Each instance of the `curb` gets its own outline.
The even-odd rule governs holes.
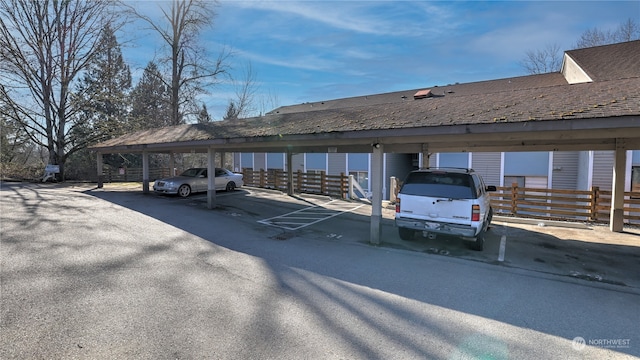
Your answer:
[[[548,226],[569,228],[580,229],[591,229],[591,226],[582,223],[572,222],[568,222],[553,220],[546,220],[526,218],[515,217],[501,216],[494,215],[491,223],[501,222],[522,224],[542,226]]]

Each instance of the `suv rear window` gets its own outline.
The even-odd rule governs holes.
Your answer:
[[[429,172],[413,172],[408,175],[400,191],[401,194],[444,198],[465,199],[473,199],[477,198],[475,187],[470,175],[466,174]]]

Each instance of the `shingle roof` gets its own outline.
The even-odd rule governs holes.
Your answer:
[[[453,96],[480,94],[487,94],[491,93],[563,85],[568,83],[560,72],[544,74],[517,77],[484,81],[468,83],[426,87],[422,89],[415,89],[386,93],[306,103],[281,107],[270,112],[270,114],[280,114],[335,109],[339,109],[360,106],[366,106],[414,101],[413,97],[417,92],[428,88],[435,97],[439,97],[448,95]]]
[[[546,122],[586,119],[607,119],[631,116],[636,127],[640,118],[640,65],[632,63],[640,49],[640,40],[618,45],[570,51],[580,66],[591,66],[595,81],[590,83],[568,84],[561,73],[554,73],[451,85],[340,99],[281,107],[262,117],[154,129],[127,135],[98,144],[94,149],[182,142],[199,142],[219,139],[247,143],[261,137],[263,142],[272,137],[322,134],[327,135],[361,131],[386,130],[385,136],[391,136],[392,130],[443,127],[457,125]],[[434,96],[424,99],[412,99],[415,92],[430,88]],[[606,57],[607,49],[616,51],[616,61]]]
[[[640,76],[640,40],[581,49],[572,50],[565,52],[595,81],[602,81],[627,78]]]
[[[464,95],[455,94],[418,100],[306,112],[293,112],[246,119],[221,121],[204,124],[183,125],[149,130],[128,135],[101,143],[100,147],[154,143],[292,135],[425,127],[472,124],[507,123],[617,117],[635,115],[640,115],[640,77],[620,80],[546,87],[488,93]]]

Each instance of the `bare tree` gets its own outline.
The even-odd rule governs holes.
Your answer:
[[[185,113],[193,113],[193,109],[199,109],[199,105],[194,105],[198,95],[206,92],[206,88],[216,82],[218,77],[228,71],[226,61],[230,53],[223,49],[215,60],[211,61],[204,48],[199,45],[198,38],[201,32],[212,25],[215,14],[214,7],[217,2],[202,0],[174,0],[165,7],[161,7],[162,17],[158,19],[154,19],[142,13],[132,6],[128,6],[129,11],[135,16],[148,24],[153,31],[160,35],[167,50],[167,56],[159,61],[168,67],[170,75],[162,80],[170,90],[171,116],[172,125],[184,123]]]
[[[87,146],[93,140],[89,135],[78,142],[73,137],[74,129],[82,126],[79,114],[80,110],[70,101],[73,84],[88,65],[97,50],[103,28],[112,21],[111,1],[105,0],[85,1],[81,0],[0,0],[0,73],[3,79],[0,85],[0,114],[20,124],[33,142],[48,149],[49,163],[60,165],[60,176],[64,179],[64,164],[68,155]]]
[[[257,76],[250,62],[244,67],[243,78],[240,80],[232,80],[236,89],[235,92],[236,98],[229,101],[224,119],[232,119],[245,118],[252,115],[255,111],[254,100],[255,102],[255,95],[259,88],[257,82]]]
[[[585,48],[603,45],[609,43],[612,36],[611,32],[606,32],[601,30],[597,28],[588,29],[582,33],[576,43],[575,47],[576,49]]]
[[[273,91],[269,91],[265,94],[262,94],[259,99],[260,105],[260,111],[259,115],[261,116],[274,109],[280,106],[279,98],[278,98],[277,94],[272,92]]]
[[[621,24],[615,31],[603,30],[597,28],[589,29],[583,32],[577,41],[575,47],[577,49],[604,45],[635,40],[640,39],[640,28],[635,21],[630,18]],[[521,61],[521,66],[525,69],[528,74],[537,74],[560,71],[562,64],[562,53],[558,44],[548,45],[543,49],[539,50],[526,51],[524,60]]]
[[[538,74],[561,71],[560,70],[562,63],[562,53],[558,44],[551,44],[540,50],[528,51],[527,50],[525,59],[520,63],[526,70],[528,74]]]
[[[633,19],[629,18],[625,22],[621,24],[614,34],[613,37],[613,41],[614,43],[631,41],[640,39],[640,25],[636,23]]]
[[[629,41],[640,39],[640,28],[636,22],[630,18],[619,25],[615,31],[604,30],[604,31],[597,28],[589,29],[582,33],[575,46],[577,49],[604,45]]]

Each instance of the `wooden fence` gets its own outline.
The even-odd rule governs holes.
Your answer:
[[[130,181],[135,182],[139,182],[143,181],[142,168],[109,168],[103,170],[103,182],[125,182]],[[170,168],[149,168],[149,180],[153,181],[157,179],[165,178],[170,176]]]
[[[518,187],[516,183],[511,186],[497,187],[498,191],[490,193],[492,206],[496,213],[533,218],[556,220],[567,220],[593,222],[609,222],[609,218],[612,192],[593,187],[590,191],[545,189]],[[625,192],[624,208],[624,222],[628,224],[640,224],[640,192]]]
[[[348,186],[348,177],[343,172],[339,175],[327,175],[324,171],[319,173],[305,173],[298,171],[293,174],[293,188],[295,192],[327,195],[342,198],[347,198]],[[263,188],[278,189],[276,190],[287,191],[287,172],[278,169],[262,170],[255,170],[244,168],[242,172],[245,185]]]
[[[511,186],[497,187],[498,191],[490,193],[492,207],[497,214],[552,220],[565,220],[589,222],[608,223],[611,203],[612,192],[594,187],[589,191],[549,189],[519,187],[516,182]],[[328,175],[324,172],[316,173],[305,173],[298,171],[293,174],[294,192],[319,194],[341,198],[347,198],[348,188],[348,177],[343,172],[339,175]],[[255,170],[244,168],[242,172],[245,185],[255,187],[275,189],[283,191],[287,191],[287,175],[285,171],[276,169],[264,170]],[[624,222],[628,224],[640,225],[640,192],[625,192],[624,207]],[[142,168],[122,168],[120,169],[105,169],[103,173],[105,182],[131,181],[142,181]],[[150,181],[169,176],[169,168],[150,168]]]

